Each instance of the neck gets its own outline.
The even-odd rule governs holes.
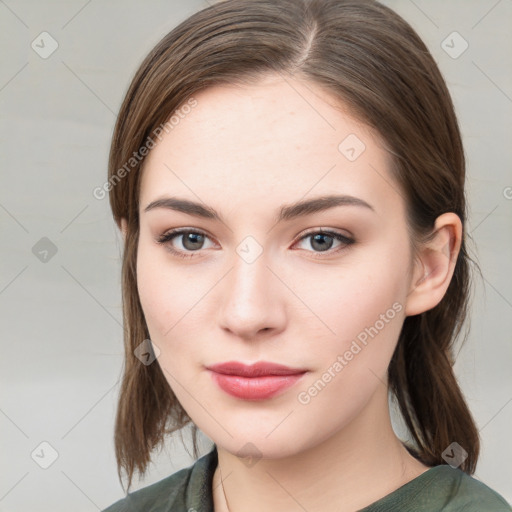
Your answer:
[[[214,475],[213,490],[215,512],[254,512],[264,510],[270,512],[286,510],[301,510],[329,512],[352,512],[369,505],[420,475],[429,468],[410,455],[392,430],[387,397],[387,388],[383,386],[373,396],[367,405],[353,421],[324,441],[289,457],[277,459],[261,459],[249,467],[237,456],[217,446],[219,463]]]

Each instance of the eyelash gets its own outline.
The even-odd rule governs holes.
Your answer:
[[[190,233],[198,234],[209,238],[207,234],[199,230],[192,228],[180,228],[168,231],[161,235],[157,239],[157,243],[161,245],[166,245],[168,250],[175,255],[182,258],[193,258],[198,251],[190,251],[187,253],[174,249],[169,242],[179,235]],[[323,258],[322,254],[326,254],[330,256],[345,249],[356,241],[353,239],[345,236],[337,232],[318,229],[316,230],[308,232],[298,239],[297,243],[307,238],[317,234],[327,235],[343,243],[346,247],[341,247],[334,250],[329,249],[328,251],[312,252],[317,255],[313,257],[319,259]]]

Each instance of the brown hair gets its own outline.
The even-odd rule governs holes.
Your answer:
[[[144,474],[152,451],[163,443],[166,435],[192,422],[170,388],[158,364],[144,365],[134,356],[134,349],[149,336],[137,291],[136,258],[139,229],[138,209],[142,159],[126,173],[126,162],[143,147],[159,127],[196,92],[218,84],[250,84],[267,74],[288,74],[308,80],[339,99],[355,117],[378,131],[394,158],[393,172],[406,203],[412,248],[416,248],[431,235],[436,217],[446,212],[456,212],[463,224],[463,240],[450,284],[441,302],[429,311],[406,318],[388,371],[390,392],[394,394],[416,447],[408,446],[412,454],[429,466],[443,464],[442,452],[455,440],[469,453],[460,468],[472,475],[479,455],[479,434],[452,369],[454,345],[466,317],[470,292],[469,257],[466,247],[465,158],[455,112],[447,87],[431,54],[414,30],[393,11],[373,0],[224,0],[194,14],[167,34],[143,61],[133,79],[120,110],[112,140],[109,163],[110,204],[117,224],[126,218],[127,228],[122,268],[125,362],[115,427],[115,445],[119,479],[124,468],[130,488],[134,471]],[[197,458],[196,428],[193,424],[194,454]]]

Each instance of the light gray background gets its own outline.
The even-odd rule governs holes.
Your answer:
[[[200,0],[102,1],[72,1],[0,0],[0,34],[2,62],[0,73],[1,142],[0,243],[1,378],[0,407],[1,446],[0,511],[94,511],[105,507],[123,495],[117,479],[113,449],[113,425],[122,358],[120,279],[121,240],[111,218],[107,199],[95,200],[91,191],[105,182],[108,150],[115,117],[128,84],[140,61],[159,39],[180,21],[207,4]],[[512,444],[510,436],[512,420],[512,270],[512,150],[511,0],[389,0],[385,1],[415,27],[435,56],[452,92],[462,128],[468,161],[469,230],[474,237],[485,280],[477,283],[470,338],[460,354],[455,368],[482,434],[483,452],[475,475],[512,502]],[[176,437],[156,459],[145,480],[136,483],[135,488],[154,482],[193,462]],[[60,46],[45,60],[30,45],[45,30]],[[34,255],[33,246],[46,236],[58,250],[44,262]],[[37,464],[51,461],[51,449],[39,444],[46,440],[59,456],[47,470]],[[452,58],[465,44],[458,36],[445,39],[456,30],[470,46],[457,58]],[[451,48],[452,57],[441,47],[444,39]],[[210,447],[203,437],[203,452]]]

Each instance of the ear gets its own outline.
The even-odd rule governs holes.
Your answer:
[[[123,237],[123,241],[126,241],[127,226],[127,222],[125,218],[122,218],[120,223],[120,227],[121,233]]]
[[[434,308],[443,298],[452,278],[462,241],[462,224],[460,218],[453,212],[443,214],[436,219],[433,239],[423,245],[416,257],[409,290],[406,301],[405,315],[410,316],[419,314]]]

